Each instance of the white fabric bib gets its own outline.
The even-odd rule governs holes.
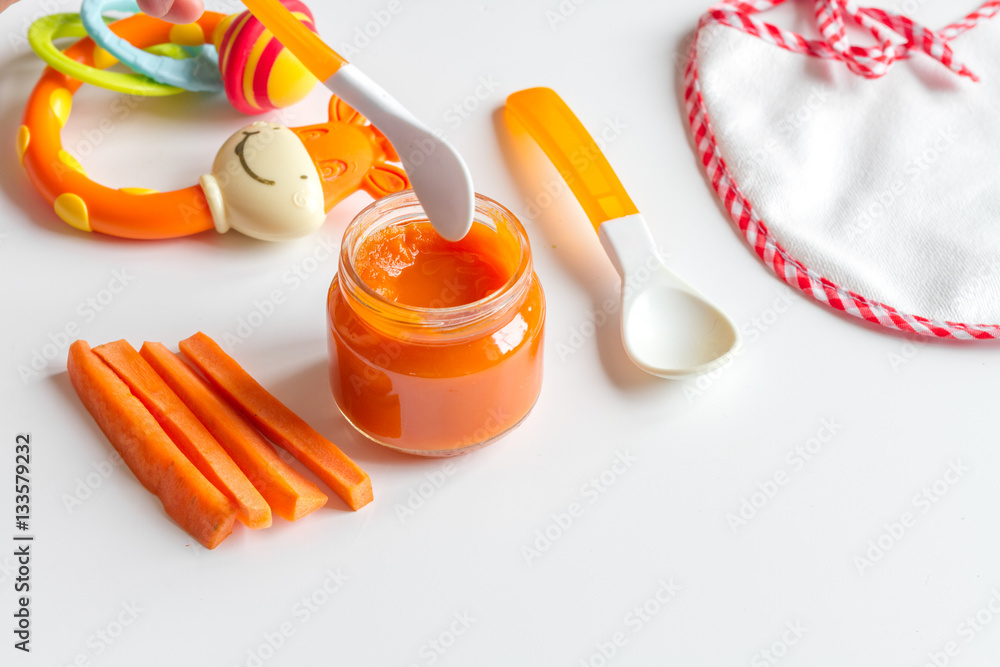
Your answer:
[[[691,50],[686,95],[695,143],[715,189],[752,246],[783,280],[833,307],[897,330],[960,339],[1000,337],[1000,76],[1000,20],[985,20],[1000,11],[1000,2],[989,2],[965,22],[934,33],[954,51],[954,64],[946,54],[941,63],[920,49],[921,32],[897,17],[875,10],[860,10],[849,2],[816,2],[845,17],[858,11],[863,19],[888,23],[890,53],[897,45],[903,60],[878,72],[860,74],[852,69],[876,65],[886,45],[848,65],[836,53],[838,37],[812,42],[765,25],[750,7],[769,8],[782,0],[751,3],[727,2],[716,6],[703,21]],[[832,54],[810,57],[830,44]],[[940,46],[926,47],[940,56]]]

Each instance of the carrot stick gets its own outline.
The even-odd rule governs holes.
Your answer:
[[[271,510],[264,499],[214,437],[153,369],[126,340],[120,340],[97,347],[93,350],[122,380],[149,411],[182,452],[208,480],[237,506],[239,520],[253,530],[271,526]]]
[[[79,340],[70,345],[68,360],[69,377],[82,402],[129,468],[144,487],[159,498],[167,514],[192,536],[209,549],[213,549],[231,533],[237,512],[232,503],[201,474],[180,451],[149,412],[110,368],[94,353],[86,342]]]
[[[191,410],[226,450],[259,491],[277,515],[289,521],[294,521],[326,505],[327,496],[314,484],[305,478],[278,456],[274,449],[247,419],[235,409],[210,386],[185,362],[161,343],[145,342],[139,353]]]
[[[372,501],[373,495],[369,476],[362,470],[334,444],[322,436],[260,385],[207,335],[200,332],[178,344],[182,351],[207,378],[255,424],[260,431],[272,441],[287,450],[322,480],[355,511]]]

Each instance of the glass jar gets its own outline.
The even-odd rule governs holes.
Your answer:
[[[342,413],[362,434],[389,448],[423,456],[449,456],[464,453],[489,444],[520,424],[533,407],[541,387],[545,308],[543,292],[533,269],[530,245],[522,225],[507,209],[489,198],[476,195],[473,229],[467,239],[475,238],[501,272],[497,280],[507,279],[502,286],[476,301],[461,303],[443,280],[439,297],[424,308],[405,304],[377,284],[367,284],[360,270],[381,239],[395,239],[395,249],[408,238],[406,231],[429,221],[412,190],[378,200],[359,213],[345,231],[337,273],[328,292],[328,332],[331,390]]]

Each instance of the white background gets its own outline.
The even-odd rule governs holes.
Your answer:
[[[552,25],[558,1],[401,2],[399,12],[352,60],[457,145],[470,164],[478,190],[509,206],[528,228],[548,305],[544,390],[531,417],[503,442],[452,462],[404,457],[372,445],[350,431],[327,387],[324,297],[337,263],[331,258],[298,284],[289,276],[326,241],[333,244],[368,198],[358,195],[337,207],[316,237],[278,245],[213,232],[177,241],[139,243],[79,233],[62,223],[32,189],[12,148],[24,100],[43,67],[17,37],[44,3],[26,0],[0,17],[0,279],[3,319],[0,541],[12,544],[14,435],[30,431],[33,443],[32,655],[12,650],[13,550],[0,544],[0,663],[40,665],[513,665],[603,665],[600,647],[622,632],[613,665],[923,665],[953,641],[958,655],[936,659],[963,666],[994,664],[1000,651],[1000,617],[972,632],[962,625],[1000,591],[996,345],[919,345],[848,320],[788,290],[761,265],[717,205],[690,147],[678,97],[681,54],[706,2],[584,2]],[[200,329],[220,340],[275,289],[287,299],[246,341],[228,349],[264,385],[357,460],[371,475],[377,500],[355,514],[337,501],[294,525],[282,521],[253,534],[241,526],[213,553],[191,542],[122,466],[77,504],[66,506],[113,451],[73,393],[65,372],[65,344],[39,375],[23,381],[18,370],[69,324],[93,345],[113,340],[176,342]],[[743,328],[746,343],[733,363],[713,378],[673,383],[647,377],[629,365],[614,321],[587,337],[589,313],[618,291],[618,280],[581,211],[566,192],[534,218],[527,211],[557,175],[531,146],[512,139],[500,112],[506,94],[535,85],[553,86],[596,134],[609,121],[626,125],[606,151],[678,273],[724,307]],[[247,121],[219,100],[192,96],[143,102],[81,161],[98,183],[165,189],[194,184],[226,137]],[[345,52],[384,0],[313,3],[322,35]],[[62,138],[72,153],[107,113],[114,95],[85,86]],[[931,26],[943,25],[976,3],[909,0],[906,5]],[[735,530],[726,519],[778,472],[789,476],[747,523]],[[575,501],[584,513],[533,558],[525,550]],[[951,461],[969,469],[932,505],[913,498],[945,475]],[[289,125],[323,121],[326,96],[319,91],[290,112]],[[101,295],[117,269],[133,279],[93,318],[82,304]],[[586,486],[625,452],[636,459],[602,494]],[[788,454],[820,435],[824,420],[836,430],[800,470]],[[680,586],[674,598],[639,621],[632,610],[655,597],[663,581]],[[915,520],[897,539],[883,534],[908,511]],[[879,538],[889,548],[869,567],[858,564]],[[320,593],[330,571],[348,577],[337,593]],[[120,634],[117,622],[124,604],[142,610]],[[411,516],[398,512],[421,489],[429,496]],[[456,613],[474,619],[461,636],[449,635]],[[300,600],[312,596],[325,602],[306,618]],[[800,627],[796,644],[781,646],[788,624]],[[448,110],[467,99],[474,111],[463,118]],[[48,11],[72,11],[76,5],[49,0]],[[771,648],[784,657],[772,664],[760,652]],[[446,480],[429,494],[428,476]]]

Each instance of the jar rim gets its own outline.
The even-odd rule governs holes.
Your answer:
[[[476,193],[473,224],[482,224],[496,230],[503,224],[516,241],[519,254],[517,266],[503,286],[484,298],[461,305],[436,308],[406,305],[388,299],[360,278],[355,267],[355,255],[365,238],[391,225],[430,221],[412,189],[392,194],[377,200],[357,214],[345,231],[340,253],[338,277],[342,291],[356,303],[377,317],[393,324],[417,331],[450,331],[461,330],[498,319],[499,315],[520,303],[529,289],[533,273],[531,252],[527,234],[519,220],[505,207],[489,197]]]

